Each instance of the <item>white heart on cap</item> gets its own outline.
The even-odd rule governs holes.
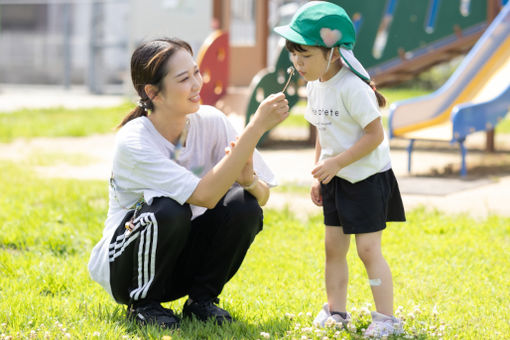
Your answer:
[[[336,29],[332,30],[328,28],[322,28],[320,31],[320,35],[322,39],[326,46],[330,47],[332,46],[341,39],[342,35],[340,31]]]

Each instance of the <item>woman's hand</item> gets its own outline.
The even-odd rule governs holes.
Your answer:
[[[253,165],[253,150],[249,157],[236,181],[238,183],[246,190],[252,194],[257,200],[260,206],[264,206],[267,202],[270,194],[270,190],[266,183],[258,179],[254,172]],[[231,154],[232,150],[236,147],[238,139],[240,139],[236,136],[236,141],[231,141],[230,146],[225,148],[225,152],[227,156]]]
[[[225,157],[203,176],[194,192],[187,201],[188,203],[212,209],[226,193],[235,181],[246,184],[245,189],[255,196],[260,205],[264,205],[269,197],[269,187],[264,181],[260,180],[253,181],[253,166],[251,158],[258,142],[264,133],[278,124],[288,117],[289,113],[289,109],[288,102],[283,93],[277,93],[269,96],[262,102],[246,127],[241,133],[239,139],[235,144],[235,150],[230,150],[229,155]],[[254,182],[253,188],[249,185]]]
[[[248,186],[253,183],[254,179],[255,179],[253,165],[253,151],[252,153],[242,170],[239,176],[236,181],[238,183],[242,186],[244,187]],[[235,148],[237,141],[240,138],[236,137],[236,141],[234,141],[230,142],[230,146],[225,148],[225,152],[227,156],[230,154],[233,148]]]
[[[323,204],[322,196],[321,191],[321,186],[319,181],[313,181],[310,194],[311,194],[311,198],[313,203],[318,206],[322,206]]]
[[[289,113],[289,109],[288,102],[283,93],[279,92],[279,93],[269,95],[267,98],[262,101],[257,110],[250,120],[250,123],[260,128],[265,132],[271,129],[278,124],[288,117]]]

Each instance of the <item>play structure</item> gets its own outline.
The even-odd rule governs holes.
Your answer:
[[[441,88],[429,95],[396,103],[390,107],[389,126],[390,138],[403,138],[409,140],[408,153],[408,170],[411,171],[411,157],[415,141],[420,140],[446,141],[452,143],[458,143],[461,154],[461,175],[467,175],[465,139],[468,135],[478,131],[488,131],[493,130],[495,126],[510,110],[510,4],[506,4],[502,10],[464,59],[450,78]]]
[[[432,66],[468,52],[478,40],[506,1],[498,0],[430,0],[424,1],[398,0],[375,1],[371,0],[332,0],[344,8],[354,21],[357,37],[357,41],[354,52],[379,87],[392,85],[410,79]],[[281,42],[274,54],[278,56],[275,62],[257,73],[248,87],[243,89],[229,87],[228,80],[221,72],[228,72],[229,51],[228,32],[214,32],[201,48],[198,61],[203,73],[205,69],[204,88],[201,93],[204,103],[217,106],[227,114],[241,115],[246,123],[260,103],[268,94],[281,91],[286,80],[286,70],[291,64],[288,53]],[[300,98],[301,90],[305,83],[299,76],[295,76],[286,92],[291,108]],[[466,94],[462,100],[470,101]],[[477,80],[480,85],[483,80]]]

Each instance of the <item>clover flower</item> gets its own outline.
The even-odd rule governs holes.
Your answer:
[[[432,314],[435,318],[436,317],[440,314],[439,313],[437,309],[437,304],[435,305],[434,306],[432,310]]]
[[[330,318],[329,316],[325,322],[325,327],[330,328],[334,327],[336,326],[336,322],[330,315]]]
[[[270,338],[270,334],[266,332],[261,332],[260,335],[262,337],[265,339],[269,339]]]

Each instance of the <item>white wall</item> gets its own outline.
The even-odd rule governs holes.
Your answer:
[[[169,37],[175,37],[187,41],[192,47],[195,54],[212,30],[211,28],[212,14],[212,0],[130,0],[130,21],[129,19],[130,37],[129,46],[131,51],[142,41],[164,36]]]

